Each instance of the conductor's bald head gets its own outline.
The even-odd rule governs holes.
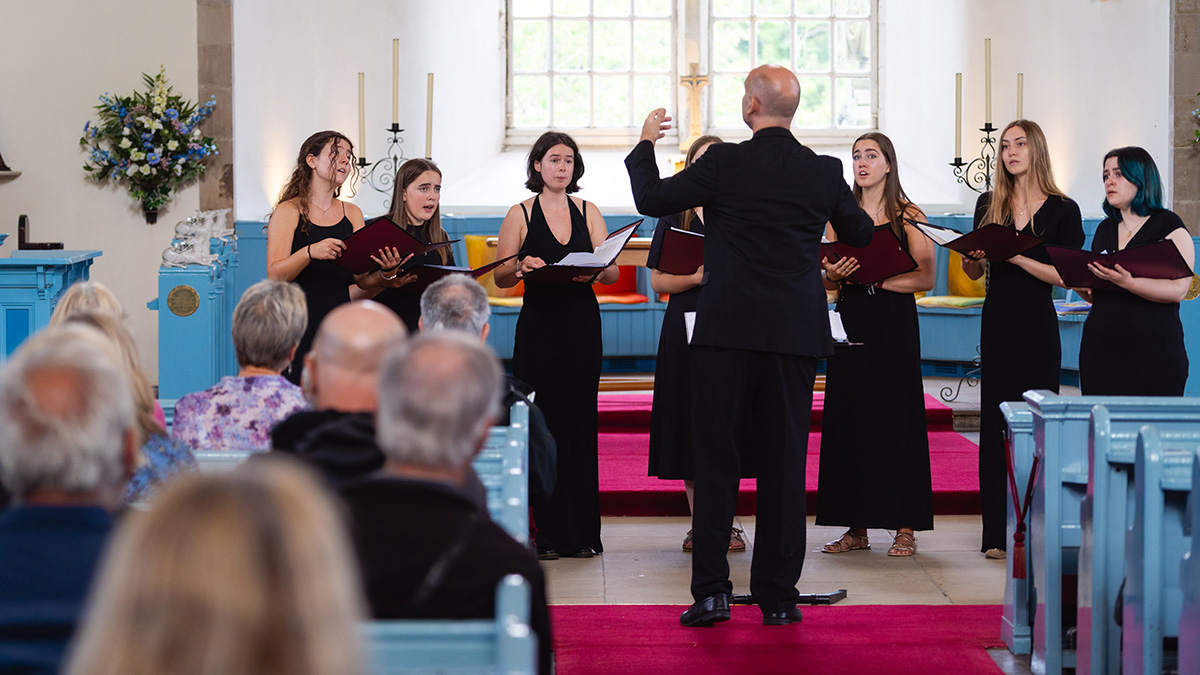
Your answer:
[[[776,65],[764,65],[756,68],[750,72],[745,81],[745,93],[742,104],[744,122],[753,130],[773,126],[790,127],[791,121],[799,105],[800,85],[795,75],[787,69]]]
[[[315,410],[331,409],[347,412],[375,411],[377,377],[385,354],[389,348],[406,339],[407,331],[397,315],[381,304],[367,300],[343,304],[329,313],[320,324],[311,349],[305,360],[305,389]]]

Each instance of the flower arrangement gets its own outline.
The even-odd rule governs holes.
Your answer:
[[[86,122],[80,144],[91,149],[83,168],[97,181],[114,180],[128,183],[130,195],[141,203],[148,223],[156,222],[158,209],[168,201],[179,186],[196,178],[204,172],[206,158],[218,152],[214,139],[203,135],[199,126],[211,113],[216,104],[215,97],[199,106],[185,100],[168,85],[164,67],[155,77],[142,73],[146,91],[124,96],[101,95],[96,109],[99,119],[98,123]]]

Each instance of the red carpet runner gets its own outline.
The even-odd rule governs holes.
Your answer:
[[[697,675],[740,673],[922,673],[1001,673],[985,649],[1004,646],[999,634],[1001,611],[999,606],[833,606],[803,608],[804,622],[784,627],[763,627],[757,607],[734,606],[732,621],[709,628],[682,628],[677,617],[687,607],[663,605],[559,605],[550,607],[559,675],[682,673]]]
[[[652,394],[606,394],[599,397],[599,458],[601,511],[603,515],[624,516],[687,516],[688,512],[682,481],[661,480],[647,476],[648,434]],[[926,416],[929,430],[934,510],[939,515],[979,513],[978,492],[978,446],[952,430],[952,410],[927,394],[926,398]],[[807,465],[807,496],[809,513],[815,513],[820,441],[820,427],[823,409],[823,394],[816,393],[814,399]],[[742,480],[737,511],[739,515],[753,515],[755,507],[755,480]]]

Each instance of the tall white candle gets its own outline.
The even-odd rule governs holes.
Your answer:
[[[962,154],[961,149],[962,121],[962,73],[956,73],[955,114],[955,130],[954,134],[955,148],[955,158],[961,158]]]
[[[398,126],[399,114],[398,115],[399,105],[399,39],[393,39],[393,98],[392,122],[394,126]]]
[[[992,120],[991,91],[991,42],[989,38],[985,40],[985,123],[990,124]]]
[[[432,139],[433,117],[433,106],[434,74],[428,72],[427,79],[427,102],[426,123],[426,140],[425,155],[427,159],[432,159]]]
[[[359,138],[358,156],[361,159],[366,157],[365,148],[365,108],[364,85],[364,72],[358,72],[358,116]]]
[[[1023,73],[1017,73],[1017,96],[1016,115],[1017,119],[1023,119]]]

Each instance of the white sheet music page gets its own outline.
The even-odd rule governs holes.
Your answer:
[[[848,343],[848,337],[843,325],[840,315],[834,310],[828,310],[831,333],[834,341],[840,343]]]

